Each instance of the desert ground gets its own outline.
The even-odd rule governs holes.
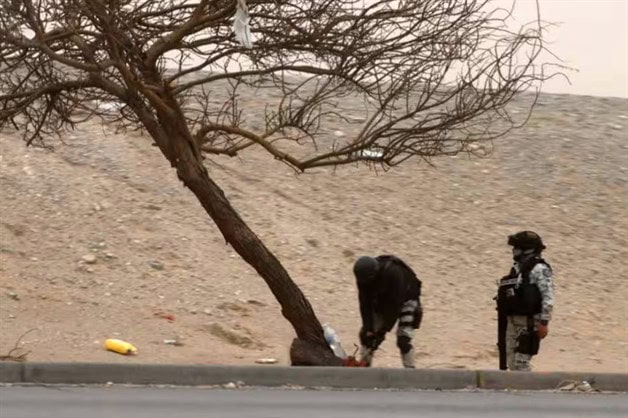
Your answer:
[[[482,159],[462,156],[434,158],[430,165],[416,159],[385,172],[354,166],[314,170],[300,175],[258,149],[236,158],[208,157],[206,167],[244,219],[277,256],[310,301],[320,321],[335,327],[346,350],[353,351],[360,323],[352,265],[357,256],[393,253],[408,261],[423,281],[424,322],[415,339],[418,368],[497,368],[495,295],[497,279],[508,272],[512,260],[505,236],[526,228],[539,232],[548,246],[545,255],[555,271],[556,306],[549,334],[533,364],[536,370],[628,372],[628,242],[628,99],[544,94],[527,126],[493,142],[493,155]],[[268,357],[288,365],[288,347],[295,334],[263,280],[225,242],[218,230],[148,137],[135,133],[118,133],[93,121],[63,135],[53,151],[26,147],[19,134],[8,128],[0,133],[0,354],[7,354],[24,332],[19,347],[29,361],[71,361],[226,364],[247,365]],[[375,366],[402,367],[391,335],[376,356]],[[106,338],[121,338],[138,347],[137,356],[122,356],[102,349]],[[330,136],[355,134],[353,126],[329,123],[325,128]],[[263,108],[264,96],[244,97],[243,106],[250,109]],[[344,111],[359,118],[359,103],[343,102]]]

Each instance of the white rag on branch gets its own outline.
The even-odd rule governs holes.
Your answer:
[[[242,45],[246,48],[252,48],[252,37],[249,26],[250,18],[247,5],[245,0],[237,0],[236,12],[234,18],[233,30],[238,41]]]

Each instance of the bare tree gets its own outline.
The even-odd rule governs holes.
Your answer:
[[[19,129],[28,144],[48,146],[48,139],[94,117],[121,128],[146,131],[236,251],[261,275],[281,305],[282,312],[297,332],[291,351],[292,364],[337,365],[341,363],[327,347],[320,324],[310,305],[281,264],[239,216],[205,168],[203,159],[237,155],[258,146],[301,173],[310,168],[362,162],[387,168],[415,156],[422,159],[461,152],[482,152],[485,148],[471,146],[498,137],[518,126],[505,107],[518,93],[534,87],[548,77],[538,59],[543,50],[541,22],[513,31],[508,29],[509,10],[495,9],[488,0],[248,0],[253,47],[242,46],[233,34],[231,19],[238,7],[244,11],[245,1],[225,0],[5,0],[0,3],[0,130]],[[240,107],[239,92],[243,89],[269,89],[279,92],[276,102],[268,103],[262,123],[251,123],[251,111]],[[357,125],[359,134],[347,139],[330,139],[321,128],[333,118]],[[349,121],[336,107],[348,95],[363,97],[365,119]],[[216,104],[214,86],[228,86],[229,98]],[[106,102],[118,104],[113,114],[101,107]]]

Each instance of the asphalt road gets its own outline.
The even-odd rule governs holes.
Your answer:
[[[252,418],[339,418],[430,417],[483,418],[500,417],[544,418],[613,417],[628,416],[628,394],[586,394],[564,393],[447,392],[425,391],[420,392],[358,391],[330,391],[259,389],[222,390],[194,388],[91,387],[0,387],[0,417],[5,418],[141,418],[185,418],[192,417],[225,418],[243,417]]]

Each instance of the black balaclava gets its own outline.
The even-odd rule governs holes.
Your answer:
[[[358,258],[354,265],[353,270],[358,286],[359,287],[368,286],[373,283],[377,274],[379,265],[376,259],[371,257],[363,256]]]

